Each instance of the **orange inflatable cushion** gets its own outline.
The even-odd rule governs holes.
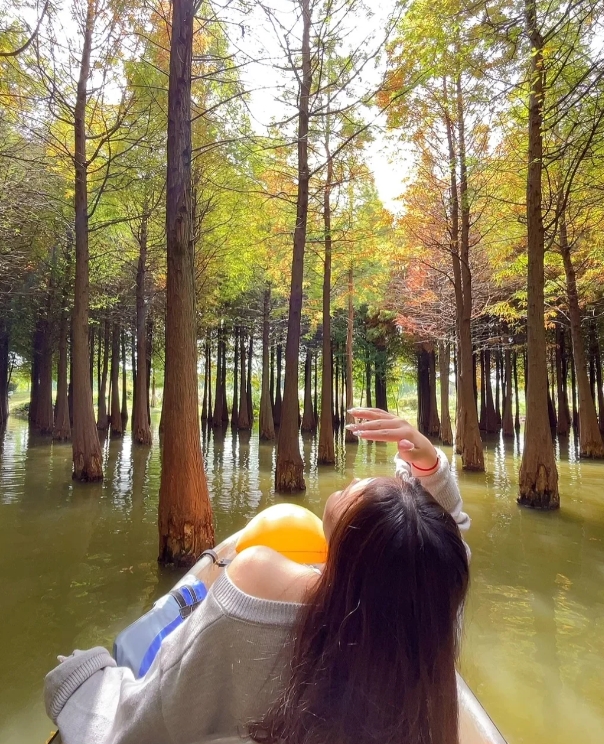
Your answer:
[[[294,561],[307,564],[324,563],[327,555],[327,543],[324,535],[322,522],[318,517],[307,509],[296,504],[282,503],[267,508],[255,516],[242,531],[236,543],[236,552],[238,553],[251,546],[262,545],[273,549]]]

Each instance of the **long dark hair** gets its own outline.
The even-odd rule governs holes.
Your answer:
[[[455,520],[413,479],[404,483],[394,478],[374,478],[348,508],[333,530],[324,572],[306,602],[293,632],[291,674],[283,692],[266,714],[248,727],[252,740],[266,744],[458,744],[458,714],[455,670],[461,613],[468,586],[468,557]]]

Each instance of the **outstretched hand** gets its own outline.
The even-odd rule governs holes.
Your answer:
[[[427,475],[435,471],[438,466],[438,456],[436,450],[428,438],[423,435],[414,427],[405,420],[381,409],[375,408],[351,408],[348,413],[361,422],[347,425],[347,429],[360,438],[374,441],[397,442],[399,457],[413,467],[415,476]]]

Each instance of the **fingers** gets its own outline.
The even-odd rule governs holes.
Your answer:
[[[391,441],[398,442],[403,439],[401,429],[373,429],[369,430],[365,429],[358,431],[352,430],[356,437],[367,439],[374,441]]]
[[[368,420],[387,419],[396,419],[395,415],[378,408],[364,408],[361,407],[357,408],[352,408],[347,411],[354,417]]]
[[[345,427],[355,433],[362,431],[372,431],[386,428],[388,429],[392,429],[397,426],[401,438],[406,430],[410,429],[409,425],[406,421],[393,417],[388,419],[383,418],[371,420],[367,420],[357,424],[350,424]]]
[[[399,452],[403,451],[410,452],[415,449],[415,445],[410,441],[407,439],[403,439],[398,442],[398,446]]]

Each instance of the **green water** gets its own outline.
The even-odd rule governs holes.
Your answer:
[[[468,539],[473,552],[471,599],[467,610],[462,672],[510,744],[602,744],[604,733],[604,463],[576,463],[566,443],[560,453],[562,510],[547,515],[519,509],[515,502],[519,443],[487,443],[487,475],[461,475],[461,490],[473,523]],[[41,693],[44,674],[54,665],[56,654],[100,644],[110,646],[117,632],[141,613],[176,581],[176,574],[159,571],[156,562],[156,520],[160,465],[157,443],[150,449],[132,448],[130,438],[105,443],[105,483],[84,486],[71,482],[71,447],[29,437],[26,422],[11,417],[0,455],[0,744],[43,743],[53,726],[44,715]],[[256,511],[280,498],[271,493],[274,449],[252,437],[233,438],[229,431],[223,438],[204,438],[204,450],[219,540],[242,526]],[[325,497],[352,477],[390,473],[393,447],[364,442],[339,452],[338,467],[307,470],[307,493],[300,502],[320,514]],[[305,462],[313,462],[315,441],[304,441]]]

